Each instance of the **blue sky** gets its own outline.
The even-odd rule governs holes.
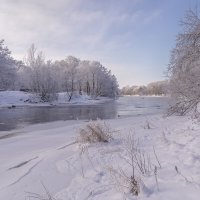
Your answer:
[[[15,58],[22,59],[30,45],[34,43],[38,49],[43,51],[48,59],[62,59],[69,55],[72,55],[81,59],[85,59],[98,60],[115,74],[119,82],[120,86],[131,85],[142,85],[151,82],[165,79],[164,75],[169,61],[170,51],[175,44],[175,40],[177,33],[181,31],[180,21],[184,16],[186,9],[193,8],[198,4],[198,0],[27,0],[0,0],[0,38],[4,38],[6,44],[12,52]]]

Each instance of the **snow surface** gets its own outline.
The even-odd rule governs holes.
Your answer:
[[[6,132],[3,134],[10,134],[10,138],[6,136],[0,139],[0,200],[13,200],[32,199],[29,192],[38,194],[45,195],[44,185],[47,189],[56,199],[63,200],[120,200],[124,198],[128,199],[155,200],[199,200],[200,192],[200,125],[186,117],[175,117],[164,118],[160,115],[153,115],[148,117],[140,116],[111,120],[106,120],[110,127],[118,131],[113,134],[114,140],[106,144],[92,144],[87,146],[87,152],[81,156],[81,151],[79,146],[75,141],[77,134],[79,128],[87,123],[82,121],[58,122],[28,126],[20,130]],[[129,177],[130,175],[130,168],[128,164],[121,156],[125,156],[124,143],[130,133],[134,135],[135,139],[140,141],[139,143],[143,150],[149,153],[152,163],[159,166],[153,153],[153,146],[162,168],[158,168],[157,176],[158,182],[158,187],[157,187],[154,175],[140,177],[145,185],[141,186],[141,190],[138,197],[134,197],[126,190],[119,190],[112,178],[108,169],[112,167],[116,169],[123,168]],[[175,169],[176,165],[179,174]]]
[[[13,105],[16,106],[47,106],[54,105],[73,104],[95,104],[104,102],[110,100],[109,98],[103,97],[99,97],[95,100],[85,94],[81,95],[80,95],[77,93],[74,94],[72,99],[69,103],[68,100],[68,98],[66,93],[63,92],[58,94],[58,100],[50,103],[46,103],[42,102],[41,101],[40,97],[33,93],[31,93],[20,91],[0,91],[0,107],[9,107]]]

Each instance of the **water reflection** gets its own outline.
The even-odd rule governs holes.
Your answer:
[[[0,109],[0,131],[10,130],[21,127],[25,124],[31,124],[49,122],[61,120],[79,120],[77,119],[83,120],[81,119],[93,120],[98,118],[101,119],[108,119],[115,118],[117,115],[116,103],[114,101],[110,101],[108,102],[103,104],[93,105],[75,105],[67,106],[59,107],[61,106],[49,107],[17,107],[13,109],[4,108]]]
[[[121,97],[117,100],[95,105],[74,105],[66,106],[44,107],[17,107],[12,109],[4,108],[0,108],[0,131],[10,130],[15,129],[21,127],[26,124],[32,124],[48,122],[56,121],[61,120],[76,120],[80,119],[81,120],[85,119],[86,120],[95,119],[99,118],[100,119],[110,119],[118,117],[116,116],[125,117],[137,115],[147,115],[151,114],[162,113],[168,107],[168,103],[169,99],[164,97],[139,97],[127,96],[125,97]]]

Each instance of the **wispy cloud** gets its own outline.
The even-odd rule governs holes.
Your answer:
[[[73,55],[83,59],[93,59],[98,60],[109,67],[119,77],[123,74],[130,76],[133,71],[132,67],[133,59],[133,55],[139,60],[138,52],[144,47],[135,45],[144,43],[144,41],[137,41],[143,39],[144,30],[148,30],[151,26],[162,14],[161,9],[152,6],[149,10],[149,0],[0,0],[0,38],[5,39],[6,43],[11,50],[16,58],[22,59],[30,45],[34,43],[39,49],[44,51],[47,58],[54,59],[58,59],[63,58],[69,55]],[[126,66],[127,68],[127,73],[121,73]],[[120,77],[121,80],[126,78]]]
[[[84,0],[58,0],[54,1],[46,0],[1,0],[0,15],[0,27],[1,37],[5,38],[9,46],[14,49],[14,53],[22,54],[30,44],[34,42],[42,48],[48,51],[47,54],[57,54],[62,56],[64,52],[71,53],[77,52],[78,55],[82,51],[87,52],[91,52],[96,50],[115,49],[120,47],[120,45],[128,45],[133,27],[137,25],[137,22],[144,23],[149,22],[160,14],[154,10],[152,13],[146,13],[142,10],[137,10],[137,5],[143,1],[141,0],[126,0],[122,1],[104,0],[100,1]]]

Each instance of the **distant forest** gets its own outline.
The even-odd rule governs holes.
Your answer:
[[[161,81],[153,82],[151,83],[146,86],[126,86],[121,89],[121,94],[124,95],[160,95],[167,95],[168,91],[169,84],[167,80],[163,80],[165,81]]]

